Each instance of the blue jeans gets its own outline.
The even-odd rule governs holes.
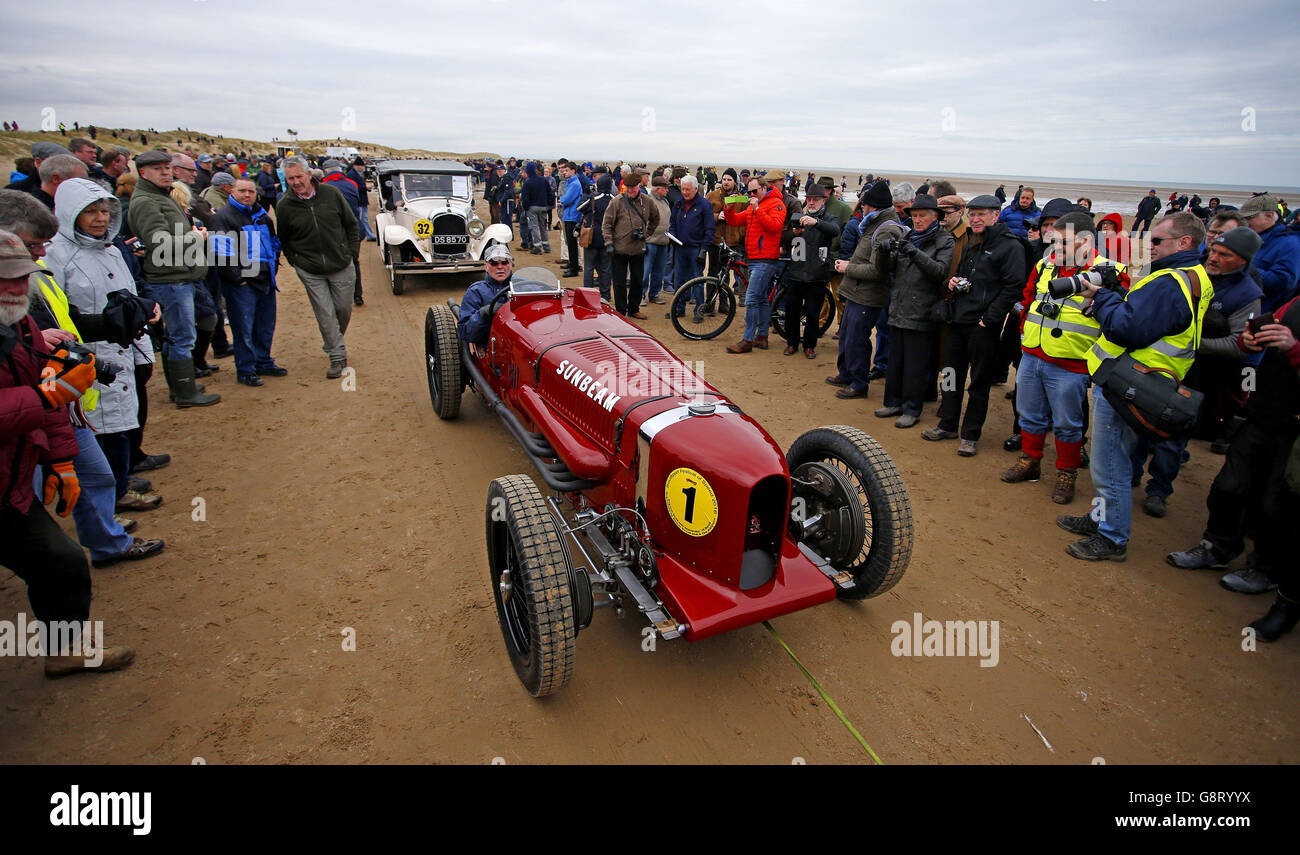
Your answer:
[[[222,287],[229,316],[237,375],[244,376],[255,374],[258,369],[268,369],[276,366],[270,352],[276,323],[277,307],[276,291],[273,287],[264,294],[251,285],[223,282]]]
[[[749,263],[749,284],[745,298],[746,307],[744,341],[753,342],[757,336],[767,336],[771,325],[771,304],[767,298],[780,266],[776,260],[754,260]]]
[[[687,282],[702,275],[698,256],[702,247],[675,246],[672,253],[673,269],[672,281],[675,288],[680,288]],[[695,311],[698,316],[702,310],[701,304],[704,298],[703,285],[697,285],[689,298],[696,301]]]
[[[205,287],[201,281],[164,284],[154,283],[152,288],[155,299],[162,305],[162,318],[164,325],[164,336],[161,350],[164,358],[170,360],[193,359],[193,351],[197,338],[195,323],[195,289]]]
[[[1132,511],[1132,455],[1138,441],[1137,435],[1107,401],[1099,391],[1093,398],[1093,410],[1091,475],[1101,502],[1100,506],[1099,532],[1114,543],[1124,545],[1130,540]]]
[[[104,559],[118,554],[129,548],[133,540],[115,520],[113,515],[117,497],[115,476],[92,431],[88,428],[74,427],[79,451],[72,464],[80,484],[81,494],[72,514],[80,544],[88,550],[92,559]]]
[[[839,379],[846,381],[854,391],[862,392],[868,390],[872,353],[871,332],[884,310],[877,307],[869,307],[847,300],[839,332],[839,348],[837,360],[837,372]],[[753,289],[753,279],[751,275],[751,293]]]
[[[663,288],[668,251],[668,245],[647,244],[647,252],[644,263],[644,291],[647,300],[658,295]]]
[[[368,205],[363,205],[360,209],[360,220],[361,236],[364,241],[376,237],[370,226],[368,209]]]
[[[677,284],[674,282],[675,272],[676,245],[670,242],[667,246],[665,273],[662,284],[663,290],[668,293],[674,293]]]
[[[1134,450],[1132,461],[1134,481],[1140,482],[1144,466],[1149,455],[1151,461],[1148,470],[1151,477],[1147,484],[1145,492],[1149,495],[1155,495],[1167,498],[1173,493],[1173,482],[1176,478],[1183,463],[1190,459],[1186,450],[1190,437],[1190,433],[1161,441],[1140,438]]]
[[[1079,442],[1083,436],[1083,408],[1089,382],[1089,375],[1073,372],[1026,352],[1022,357],[1016,379],[1017,405],[1022,431],[1033,434],[1045,434],[1050,426],[1057,440],[1064,442]]]

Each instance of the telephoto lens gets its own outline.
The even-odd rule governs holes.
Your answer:
[[[1078,294],[1089,287],[1100,287],[1103,283],[1103,276],[1095,270],[1087,270],[1071,276],[1052,279],[1047,284],[1048,290],[1051,296],[1058,299]]]

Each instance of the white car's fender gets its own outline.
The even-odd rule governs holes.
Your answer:
[[[381,225],[383,245],[395,247],[408,243],[412,245],[425,261],[431,260],[429,256],[410,230],[403,226],[393,223]]]

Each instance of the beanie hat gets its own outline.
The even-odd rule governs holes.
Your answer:
[[[734,168],[729,167],[723,171],[723,177],[730,175],[733,180],[738,182],[739,178],[737,173]]]
[[[871,185],[863,197],[864,204],[873,208],[882,210],[893,207],[893,196],[888,186],[882,181],[877,181]]]
[[[1222,246],[1250,263],[1261,246],[1261,237],[1248,227],[1237,227],[1222,234],[1215,239],[1211,245]]]

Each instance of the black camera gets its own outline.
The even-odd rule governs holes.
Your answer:
[[[95,361],[96,381],[105,386],[110,385],[121,370],[120,366],[96,357]],[[82,358],[68,361],[77,363],[84,362],[86,357],[93,356],[93,352],[87,347],[71,340],[63,342],[62,346],[71,354],[79,356]]]
[[[1114,267],[1107,265],[1101,265],[1090,270],[1082,271],[1072,276],[1056,278],[1051,280],[1047,283],[1048,292],[1054,298],[1060,299],[1075,295],[1090,287],[1104,288],[1114,290],[1119,289],[1118,274]]]
[[[903,242],[903,240],[897,237],[890,237],[881,242],[880,246],[883,252],[892,254],[898,251]]]
[[[1040,314],[1045,318],[1050,319],[1054,319],[1058,317],[1060,313],[1060,304],[1048,301],[1040,301],[1038,308]]]
[[[640,241],[645,239],[645,233],[644,229],[640,228],[634,228],[631,233],[632,238],[635,240]]]

